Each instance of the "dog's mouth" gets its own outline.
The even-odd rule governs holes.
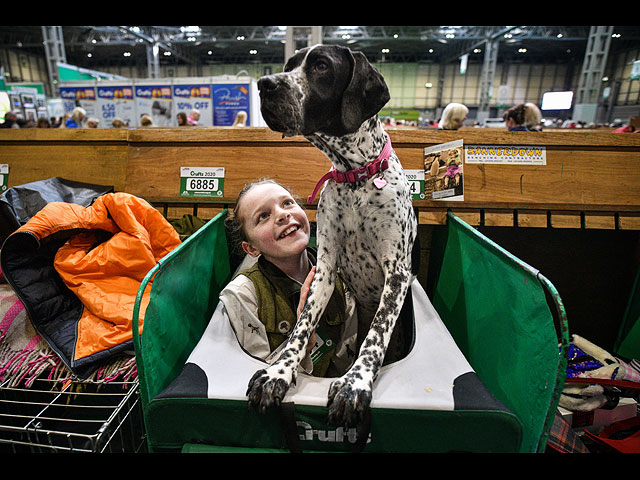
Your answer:
[[[284,230],[280,236],[277,238],[282,239],[288,237],[296,232],[300,229],[300,225],[292,225]]]

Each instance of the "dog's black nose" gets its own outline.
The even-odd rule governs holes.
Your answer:
[[[264,76],[259,79],[257,84],[259,91],[271,91],[276,89],[278,85],[276,78],[271,75],[267,75],[269,76]]]

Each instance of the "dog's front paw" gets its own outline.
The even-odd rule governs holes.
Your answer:
[[[264,414],[271,405],[279,406],[287,392],[291,383],[295,381],[293,374],[287,375],[286,369],[281,368],[276,370],[276,374],[274,375],[273,366],[268,368],[257,371],[249,382],[246,394],[247,395],[250,409],[256,409]]]
[[[361,422],[370,405],[372,397],[371,384],[369,383],[356,381],[355,377],[348,374],[347,375],[333,382],[330,387],[328,398],[328,420],[330,424],[341,426],[348,428],[356,426]]]

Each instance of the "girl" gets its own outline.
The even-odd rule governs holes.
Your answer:
[[[306,214],[287,189],[269,178],[247,185],[238,196],[235,207],[226,220],[227,228],[248,258],[253,260],[253,265],[239,273],[219,295],[239,342],[247,352],[270,363],[277,358],[277,353],[296,323],[314,274],[315,251],[308,247],[310,236],[310,225]],[[338,278],[335,290],[310,342],[307,356],[302,363],[303,370],[316,376],[333,377],[343,375],[354,360],[357,322],[355,300]]]

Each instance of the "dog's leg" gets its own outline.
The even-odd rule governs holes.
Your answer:
[[[385,265],[385,282],[379,307],[373,319],[368,333],[363,342],[357,359],[351,369],[344,375],[331,384],[328,397],[329,423],[349,427],[359,424],[371,401],[373,383],[383,362],[388,344],[398,318],[411,281],[411,272],[406,266],[406,262],[386,260]]]
[[[335,270],[332,263],[333,256],[326,253],[318,255],[318,262],[315,275],[301,315],[276,361],[268,367],[257,371],[249,382],[247,393],[250,408],[254,408],[263,413],[272,405],[279,406],[291,384],[295,384],[297,369],[306,354],[306,349],[309,339],[314,331],[323,312],[333,292],[335,283]]]

